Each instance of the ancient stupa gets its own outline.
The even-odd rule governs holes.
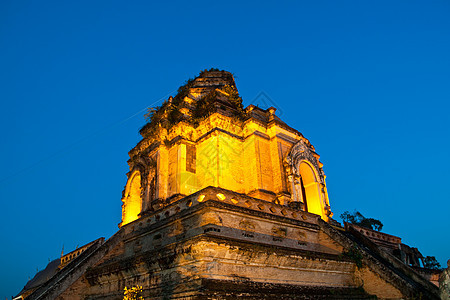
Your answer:
[[[140,292],[145,299],[334,299],[408,298],[439,299],[439,291],[436,286],[398,258],[394,251],[402,241],[398,237],[349,225],[343,227],[332,219],[323,166],[315,149],[308,139],[278,118],[274,107],[263,109],[253,105],[244,108],[231,73],[212,69],[189,81],[159,107],[151,110],[148,115],[149,122],[140,131],[143,138],[130,152],[128,179],[122,197],[122,219],[117,233],[107,240],[100,239],[61,257],[47,272],[50,276],[27,287],[17,296],[29,299],[124,299],[124,288],[142,287]]]

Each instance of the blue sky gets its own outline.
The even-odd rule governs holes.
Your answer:
[[[423,255],[435,255],[443,266],[450,257],[450,240],[448,235],[450,147],[449,105],[450,95],[450,3],[446,1],[342,1],[228,2],[72,1],[7,1],[0,2],[0,103],[1,113],[0,182],[3,228],[0,232],[0,298],[17,294],[30,277],[60,255],[62,246],[68,252],[101,236],[110,237],[117,229],[121,212],[121,193],[126,181],[128,152],[140,139],[138,131],[144,124],[145,107],[157,105],[188,79],[204,69],[214,67],[233,72],[245,105],[252,104],[262,90],[268,95],[284,121],[301,132],[313,143],[324,164],[331,206],[336,218],[344,211],[357,209],[367,216],[379,219],[384,223],[384,232],[400,236],[405,244],[419,248]]]

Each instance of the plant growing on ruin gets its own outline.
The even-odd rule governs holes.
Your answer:
[[[230,73],[211,68],[212,69],[202,71],[197,78],[204,76],[206,72],[223,72],[224,77],[229,77],[230,85],[226,85],[216,90],[214,90],[204,95],[199,99],[194,102],[194,107],[191,107],[193,116],[187,117],[181,113],[181,109],[187,105],[184,100],[189,94],[190,90],[194,85],[195,79],[189,79],[184,85],[179,88],[175,97],[171,97],[167,100],[163,102],[161,106],[150,108],[145,116],[148,123],[140,130],[141,135],[144,131],[147,136],[154,134],[159,126],[168,130],[181,121],[187,122],[197,126],[201,121],[217,111],[217,103],[221,101],[230,103],[234,109],[233,111],[236,118],[242,121],[247,117],[242,103],[242,99],[233,83],[234,81]],[[225,105],[221,105],[222,108],[225,109]]]
[[[142,295],[141,296],[143,287],[138,285],[130,288],[125,287],[124,290],[124,295],[123,300],[144,300],[143,296]]]
[[[227,85],[220,89],[224,92],[228,94],[228,99],[233,106],[235,107],[236,111],[236,116],[242,120],[243,120],[247,117],[245,110],[244,111],[243,101],[238,92],[236,87],[234,86]]]
[[[359,268],[357,269],[362,268],[363,262],[362,264],[362,259],[363,257],[361,253],[357,247],[355,246],[357,245],[351,245],[353,246],[349,249],[344,250],[341,256],[344,257],[351,259],[356,265]]]
[[[424,268],[426,268],[430,269],[439,270],[441,267],[440,263],[437,260],[434,256],[426,256],[423,260]]]
[[[201,120],[207,117],[216,111],[215,102],[219,94],[215,91],[211,91],[211,92],[204,96],[196,102],[196,106],[193,112],[192,119],[191,119],[194,124],[198,123]]]
[[[340,215],[341,219],[345,222],[346,222],[360,226],[374,230],[380,231],[384,227],[383,226],[382,222],[376,219],[364,217],[359,211],[355,211],[354,213],[350,213],[346,211]]]
[[[141,133],[145,131],[150,130],[152,133],[160,123],[164,128],[168,129],[178,122],[182,115],[180,111],[181,107],[183,104],[183,99],[189,94],[189,90],[193,85],[195,79],[188,79],[184,85],[179,88],[175,97],[171,97],[163,102],[160,106],[149,108],[145,116],[147,123],[140,131]]]

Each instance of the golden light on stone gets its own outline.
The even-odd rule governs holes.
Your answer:
[[[129,153],[127,180],[122,197],[122,220],[119,231],[106,241],[99,239],[61,257],[61,271],[35,290],[25,290],[22,295],[33,293],[28,300],[39,299],[157,299],[236,299],[244,294],[253,299],[313,299],[318,298],[369,299],[370,294],[382,299],[410,299],[425,292],[436,295],[436,287],[417,274],[389,252],[404,248],[400,238],[348,225],[342,226],[333,220],[327,193],[324,170],[314,147],[303,135],[283,122],[275,113],[275,108],[262,109],[252,105],[244,109],[231,73],[211,69],[190,81],[158,108],[150,111],[148,124],[141,129],[142,139]]]
[[[132,174],[132,175],[129,181],[125,190],[126,197],[123,200],[123,204],[122,208],[123,212],[123,216],[122,225],[124,225],[138,219],[139,214],[141,211],[141,201],[142,203],[141,194],[141,174],[137,171]]]
[[[289,127],[275,115],[276,109],[272,107],[265,110],[252,105],[244,110],[232,100],[233,89],[229,88],[235,83],[228,82],[223,73],[218,72],[207,76],[219,76],[215,77],[196,78],[180,101],[173,97],[157,111],[161,111],[161,119],[152,121],[141,132],[144,138],[130,153],[130,167],[131,171],[123,199],[123,213],[121,226],[138,219],[141,212],[151,209],[155,199],[178,199],[178,195],[189,195],[209,186],[220,187],[267,201],[288,205],[298,202],[297,207],[320,216],[326,222],[331,214],[322,166],[313,146],[295,130]],[[197,102],[215,92],[211,106],[216,108],[199,116]],[[159,173],[150,179],[136,175],[136,170],[146,170],[146,160],[154,162],[154,170],[149,172]],[[174,111],[176,104],[179,110],[179,121],[167,126],[168,114]],[[238,112],[245,115],[246,120],[237,118]],[[291,162],[285,160],[292,156]],[[198,202],[204,201],[200,196]],[[222,196],[216,196],[223,201]],[[198,118],[192,123],[193,118]]]
[[[217,193],[216,195],[218,199],[222,201],[226,199],[225,195],[221,193]]]

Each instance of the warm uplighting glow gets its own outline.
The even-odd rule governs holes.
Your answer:
[[[199,117],[198,112],[192,111],[192,107],[196,106],[202,90],[208,86],[202,84],[200,88],[190,88],[189,97],[184,96],[184,103],[190,105],[177,107],[179,113],[185,117],[167,122],[165,114],[172,110],[162,110],[143,133],[144,139],[130,153],[130,170],[139,170],[143,174],[135,173],[130,174],[124,197],[122,225],[136,220],[142,210],[146,212],[154,208],[193,194],[209,186],[217,187],[280,205],[288,205],[292,202],[302,202],[293,205],[297,209],[320,215],[326,222],[331,214],[329,206],[323,172],[319,158],[312,145],[296,131],[274,121],[276,108],[263,109],[253,106],[249,107],[244,117],[239,114],[240,108],[224,106],[219,110],[204,111],[206,117]],[[239,197],[234,199],[218,192],[216,200],[231,202],[236,205],[241,201]],[[205,195],[198,195],[197,202],[205,202]],[[178,102],[171,98],[167,109]],[[193,118],[195,122],[187,121]]]
[[[320,215],[324,220],[329,220],[324,211],[323,204],[320,189],[320,184],[317,180],[317,176],[312,168],[309,163],[305,162],[301,162],[299,169],[304,190],[304,195],[306,199],[303,199],[306,205],[306,210],[309,212]]]
[[[138,285],[137,286],[129,288],[125,287],[124,290],[124,295],[123,300],[144,300],[142,293],[143,287]]]
[[[123,203],[122,210],[122,221],[121,226],[129,223],[137,219],[139,214],[141,211],[141,202],[142,204],[141,195],[141,174],[137,171],[133,173],[133,174],[128,182],[125,190],[125,194],[124,199],[122,199]]]
[[[208,186],[213,186],[220,187],[240,192],[245,192],[244,175],[242,167],[242,163],[245,158],[243,152],[244,146],[242,142],[238,139],[222,132],[218,133],[207,138],[197,145],[196,150],[196,168],[195,181],[191,179],[190,181],[197,184],[196,188],[199,190]]]
[[[220,193],[216,194],[217,198],[222,201],[226,199],[225,195],[221,194],[223,193]]]

